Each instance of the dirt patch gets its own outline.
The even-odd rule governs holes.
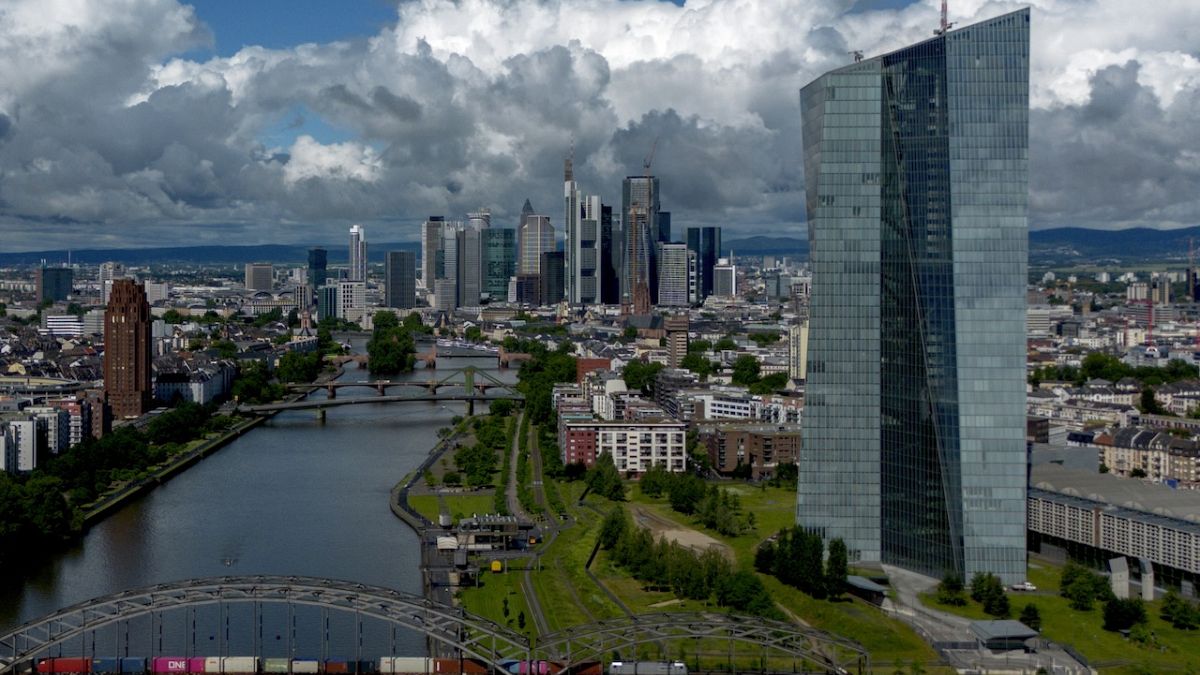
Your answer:
[[[737,562],[734,553],[729,546],[700,531],[682,526],[678,523],[665,518],[641,506],[633,506],[630,511],[635,524],[648,529],[652,532],[656,540],[662,538],[699,552],[715,549],[731,562]]]

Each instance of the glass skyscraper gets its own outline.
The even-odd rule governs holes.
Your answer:
[[[901,50],[826,73],[801,91],[807,206],[813,277],[804,442],[798,491],[797,523],[830,539],[841,537],[858,560],[881,562],[939,577],[949,570],[969,578],[977,572],[995,572],[1008,584],[1025,579],[1025,293],[1027,260],[1029,11],[1023,10],[941,35]]]

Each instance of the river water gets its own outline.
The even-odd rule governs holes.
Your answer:
[[[421,593],[418,537],[389,510],[389,493],[394,484],[420,464],[437,441],[437,430],[466,409],[464,403],[412,403],[331,407],[323,424],[312,411],[283,412],[96,525],[74,546],[22,578],[0,581],[0,634],[21,623],[87,599],[157,583],[210,576],[267,574],[327,577]],[[504,380],[515,381],[515,371],[495,370],[495,361],[442,359],[437,370],[419,369],[396,379],[445,378],[447,369],[473,364]],[[342,381],[370,380],[369,374],[350,363]],[[341,398],[374,395],[366,388],[339,391]],[[401,639],[409,654],[420,645],[419,635]]]

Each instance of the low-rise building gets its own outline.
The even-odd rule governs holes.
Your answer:
[[[796,425],[754,424],[702,424],[698,427],[700,440],[705,444],[711,465],[718,472],[727,474],[734,473],[741,466],[749,467],[750,477],[757,480],[774,474],[780,464],[798,463],[801,447],[801,429]]]
[[[672,472],[681,472],[687,469],[686,424],[669,420],[646,420],[635,422],[613,422],[590,420],[559,420],[559,445],[563,463],[580,463],[591,466],[601,454],[610,454],[617,469],[624,474],[639,474],[656,465]]]

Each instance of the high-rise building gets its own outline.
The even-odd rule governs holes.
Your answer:
[[[672,233],[671,212],[667,211],[660,211],[658,215],[657,234],[656,241],[659,243],[666,243],[672,241]]]
[[[442,232],[442,241],[440,255],[440,272],[439,281],[444,280],[446,284],[439,284],[435,281],[435,294],[439,301],[439,309],[452,310],[461,305],[460,285],[461,281],[460,264],[460,233],[463,229],[461,221],[449,221],[443,223]]]
[[[484,231],[483,252],[484,259],[483,266],[484,281],[482,290],[487,293],[491,302],[504,302],[507,298],[509,281],[516,274],[516,231],[508,228],[495,228]]]
[[[434,299],[433,306],[438,309],[445,311],[450,312],[457,308],[457,285],[456,281],[451,279],[439,278],[434,282]]]
[[[541,305],[551,305],[562,301],[565,297],[565,257],[563,251],[553,251],[543,253],[540,268],[540,288],[539,297]]]
[[[308,287],[315,290],[324,286],[327,279],[327,251],[323,248],[313,248],[308,250],[307,283]]]
[[[600,303],[600,233],[601,210],[600,197],[582,193],[573,177],[572,159],[568,158],[565,163],[564,182],[564,247],[566,299],[571,303],[588,305]]]
[[[151,378],[151,360],[152,356],[150,308],[142,285],[131,279],[115,279],[112,284],[109,302],[106,309],[104,337],[104,391],[106,403],[111,407],[114,419],[138,418],[149,409],[153,393]]]
[[[101,304],[107,305],[111,290],[112,280],[126,276],[124,266],[118,262],[106,262],[99,265],[97,283],[99,288],[101,299]]]
[[[696,253],[699,280],[698,287],[698,300],[702,301],[713,294],[714,282],[714,268],[720,255],[721,247],[721,227],[688,227],[687,232],[687,240],[688,248]]]
[[[630,176],[623,180],[622,200],[623,244],[621,287],[622,303],[636,306],[634,311],[643,312],[648,311],[648,306],[653,300],[652,275],[656,277],[658,272],[652,270],[655,260],[659,228],[659,182],[656,177]],[[635,280],[644,287],[640,290],[635,289]],[[638,293],[645,293],[645,298],[639,303]],[[637,308],[640,303],[647,306]]]
[[[273,265],[269,263],[247,263],[245,266],[245,288],[249,291],[271,291],[273,287]]]
[[[688,354],[689,338],[689,317],[685,314],[668,316],[664,320],[668,353],[668,367],[673,368],[680,368],[684,357]]]
[[[620,304],[621,300],[620,291],[622,239],[619,218],[614,219],[612,206],[601,204],[600,236],[600,265],[597,274],[600,281],[600,300],[603,304],[610,305]]]
[[[801,99],[807,211],[813,274],[803,456],[800,467],[797,519],[802,526],[828,539],[843,539],[855,560],[884,562],[930,575],[995,573],[1007,584],[1026,578],[1025,301],[1027,262],[1029,9],[1025,9],[937,36],[915,45],[827,73],[802,89]]]
[[[458,304],[462,306],[479,306],[485,278],[484,253],[483,241],[490,222],[490,214],[485,211],[469,214],[466,226],[459,229],[456,234],[457,238],[456,263],[458,290]]]
[[[337,305],[338,317],[343,320],[356,323],[362,319],[366,309],[365,294],[365,282],[359,281],[346,280],[338,282]]]
[[[38,303],[66,301],[73,291],[73,269],[66,267],[39,267],[36,273],[36,284]]]
[[[488,230],[491,226],[491,219],[490,210],[486,208],[482,208],[476,212],[468,213],[467,227],[479,230]]]
[[[367,243],[365,237],[365,231],[361,225],[353,225],[350,229],[348,280],[365,282],[367,278]]]
[[[415,289],[416,283],[415,254],[410,251],[390,251],[386,253],[385,270],[385,307],[406,309],[415,307]]]
[[[337,282],[327,282],[327,284],[317,289],[317,317],[318,321],[326,319],[339,317],[339,288]]]
[[[518,273],[529,274],[540,274],[541,254],[555,250],[555,232],[548,216],[532,214],[523,216],[524,223],[521,227],[519,235],[520,256],[518,263]]]
[[[691,301],[690,288],[694,285],[691,277],[695,267],[689,264],[689,259],[693,257],[685,244],[681,243],[658,244],[659,250],[658,258],[659,270],[659,306],[688,306]]]
[[[805,320],[788,328],[789,366],[789,378],[798,381],[804,381],[807,377],[807,359],[809,330],[808,321]]]
[[[422,257],[421,274],[422,284],[429,292],[433,293],[434,281],[442,275],[442,259],[439,254],[442,250],[442,233],[445,225],[444,216],[432,216],[422,224]]]
[[[723,258],[719,258],[714,268],[714,285],[712,295],[723,299],[731,300],[737,297],[737,275],[736,268],[731,259]]]
[[[540,275],[536,274],[518,274],[514,277],[513,284],[513,291],[512,295],[513,301],[522,304],[537,306],[541,304],[541,284]]]

